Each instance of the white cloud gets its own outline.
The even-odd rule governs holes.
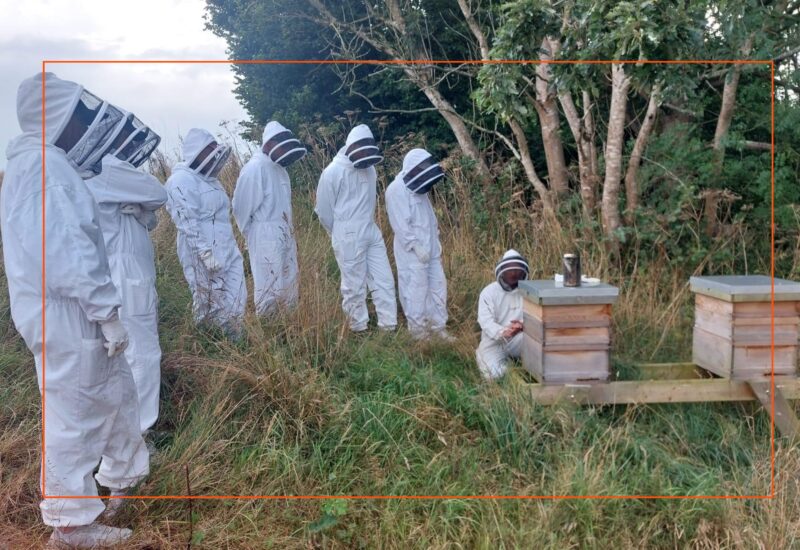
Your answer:
[[[104,59],[111,60],[134,59],[226,59],[226,42],[204,29],[204,0],[141,0],[136,3],[110,3],[105,0],[85,0],[78,2],[43,0],[0,0],[0,72],[3,76],[0,97],[0,171],[5,165],[4,145],[19,132],[15,109],[16,90],[20,81],[41,70],[42,59]],[[240,121],[246,119],[246,114],[233,94],[234,77],[229,64],[51,64],[47,68],[61,77],[76,81],[105,99],[135,113],[162,136],[162,150],[170,153],[178,148],[179,136],[195,125],[219,134],[221,121]]]

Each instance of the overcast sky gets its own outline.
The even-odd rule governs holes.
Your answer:
[[[42,59],[226,59],[226,42],[204,29],[204,0],[138,0],[134,2],[110,2],[106,0],[0,0],[0,165],[1,171],[6,165],[5,149],[10,139],[19,133],[15,109],[16,91],[20,81],[40,71]],[[82,65],[49,65],[48,69],[61,77],[76,81],[104,99],[136,114],[162,136],[162,149],[169,153],[179,147],[179,136],[195,126],[203,127],[215,134],[225,131],[219,126],[222,120],[236,122],[246,119],[246,114],[233,94],[234,77],[229,64],[211,65]]]

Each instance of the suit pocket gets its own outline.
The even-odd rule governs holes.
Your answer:
[[[123,303],[124,313],[129,316],[146,315],[155,314],[157,305],[157,296],[153,279],[123,279]]]
[[[104,386],[108,381],[111,369],[110,361],[102,338],[96,339],[82,339],[81,344],[79,387],[80,391],[85,391]]]
[[[345,231],[340,234],[336,234],[332,239],[332,243],[335,255],[338,261],[351,261],[356,259],[358,255],[358,244],[357,233],[354,231]]]

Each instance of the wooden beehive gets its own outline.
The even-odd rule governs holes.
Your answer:
[[[693,362],[711,372],[723,377],[739,379],[769,376],[772,370],[772,348],[774,344],[774,375],[796,375],[798,338],[800,325],[798,306],[800,302],[800,284],[775,278],[774,331],[774,343],[772,332],[771,278],[764,276],[748,276],[692,277],[690,281],[691,290],[695,293],[695,321],[693,335]]]
[[[617,298],[618,290],[610,285],[570,288],[556,287],[554,281],[526,281],[519,283],[523,296],[523,365],[537,381],[544,383],[563,383],[583,381],[606,381],[610,375],[609,355],[611,336],[611,305]]]

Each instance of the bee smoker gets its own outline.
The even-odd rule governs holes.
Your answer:
[[[581,286],[581,274],[580,255],[568,253],[563,255],[562,265],[563,267],[563,287],[577,287]]]

